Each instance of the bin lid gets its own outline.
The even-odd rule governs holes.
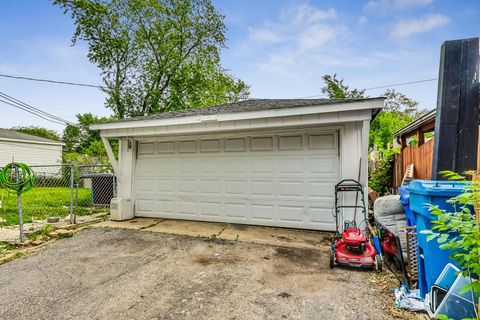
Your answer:
[[[449,181],[427,180],[413,180],[406,189],[409,193],[434,196],[439,196],[452,197],[457,195],[463,192],[464,188],[468,185],[468,182]]]
[[[408,184],[404,184],[398,188],[398,191],[400,195],[400,201],[403,203],[401,204],[408,205],[409,203],[409,197]]]
[[[109,173],[87,173],[89,174],[84,174],[79,177],[82,178],[89,178],[106,177],[113,177],[113,174]]]

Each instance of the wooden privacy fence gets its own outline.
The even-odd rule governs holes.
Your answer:
[[[434,140],[433,138],[427,142],[419,146],[409,146],[403,149],[401,153],[395,155],[393,169],[393,186],[397,189],[401,184],[408,165],[413,164],[414,166],[414,173],[413,177],[416,179],[424,179],[431,180]]]

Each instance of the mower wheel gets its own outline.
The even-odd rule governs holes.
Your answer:
[[[329,265],[332,270],[335,266],[335,256],[334,251],[332,248],[330,251],[330,258]]]
[[[382,260],[381,256],[377,254],[375,257],[375,269],[377,272],[381,272],[382,270]]]

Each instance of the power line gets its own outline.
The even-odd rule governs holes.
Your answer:
[[[379,86],[375,87],[366,88],[363,90],[370,90],[386,88],[400,86],[414,84],[428,82],[435,81],[439,79],[437,78],[432,78],[430,79],[418,80],[416,81],[400,83],[388,85]]]
[[[388,88],[400,86],[415,84],[429,82],[438,80],[438,78],[431,78],[429,79],[419,80],[415,81],[386,85],[379,86],[362,89],[363,90],[367,91],[377,89]],[[319,94],[321,95],[316,95],[301,97],[300,99],[314,98],[318,98],[326,96],[323,94]]]
[[[69,121],[56,116],[37,108],[30,105],[20,100],[6,94],[0,91],[0,98],[1,96],[0,102],[2,102],[9,105],[27,112],[37,116],[53,123],[64,125],[69,124],[74,124]]]
[[[67,120],[64,119],[51,114],[30,105],[20,100],[6,94],[0,91],[0,97],[2,97],[10,101],[11,102],[33,111],[33,112],[41,114],[45,116],[64,123],[73,124]]]
[[[56,124],[65,125],[65,123],[58,122],[50,119],[41,115],[35,113],[27,109],[17,105],[4,100],[0,99],[0,102],[4,103],[22,110],[37,116],[44,119],[45,120],[49,121]]]
[[[94,88],[105,89],[107,88],[103,86],[84,83],[80,83],[67,81],[54,80],[50,79],[36,78],[24,76],[19,76],[4,74],[0,74],[0,77],[10,78],[14,79],[23,80],[42,82],[43,82],[66,85],[75,86],[87,87]]]

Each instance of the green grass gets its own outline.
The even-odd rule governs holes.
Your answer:
[[[40,220],[54,216],[63,218],[70,214],[70,188],[62,187],[37,187],[21,195],[22,196],[23,216],[23,222],[26,223],[32,222],[33,219]],[[17,202],[17,198],[15,194],[10,194],[0,188],[0,200],[3,192],[3,199],[2,208],[0,208],[0,218],[4,219],[3,225],[15,225],[19,223]],[[88,215],[93,213],[105,211],[105,209],[92,209],[91,204],[91,189],[87,188],[78,188],[78,200],[76,210],[77,215]]]
[[[49,224],[46,224],[40,229],[28,235],[28,239],[30,240],[34,240],[46,238],[53,230],[53,226]]]

